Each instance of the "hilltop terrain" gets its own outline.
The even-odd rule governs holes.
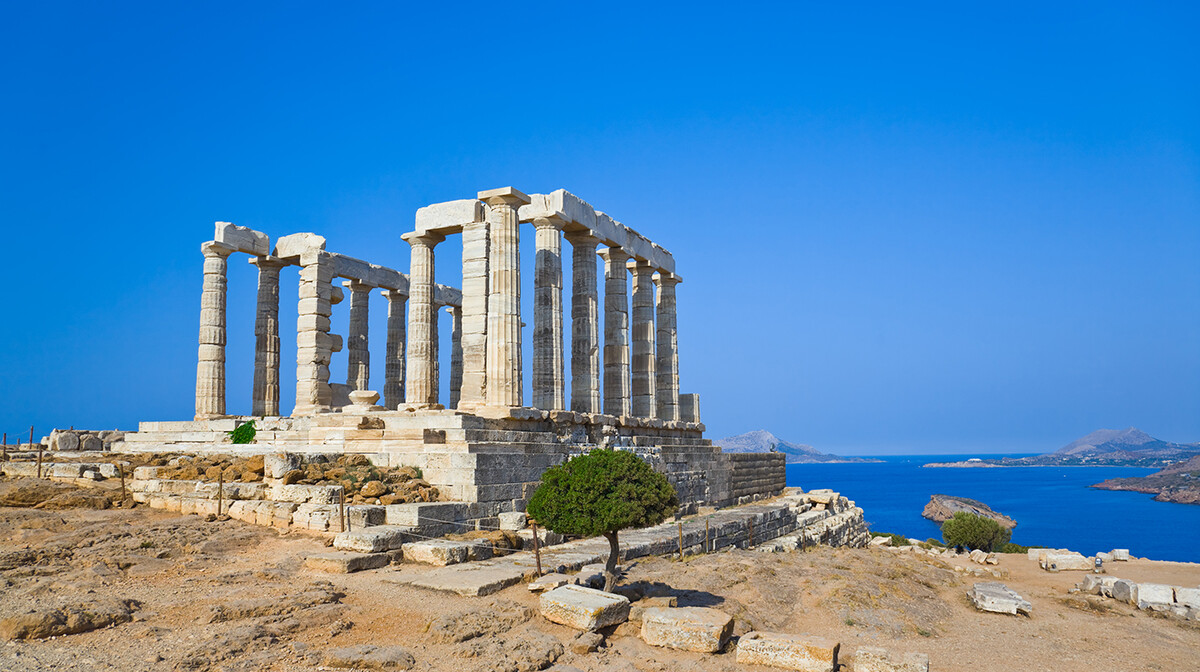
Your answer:
[[[1132,491],[1155,494],[1154,500],[1159,501],[1192,504],[1200,504],[1200,454],[1183,462],[1172,465],[1157,472],[1144,477],[1116,478],[1106,480],[1091,487],[1100,489]]]
[[[1123,430],[1100,429],[1069,443],[1055,452],[1030,457],[990,459],[926,464],[930,467],[1042,466],[1126,466],[1163,468],[1200,454],[1200,443],[1181,444],[1159,440],[1131,426]]]
[[[727,452],[756,453],[777,452],[785,454],[786,463],[876,463],[882,461],[870,458],[838,456],[819,452],[810,445],[790,443],[779,438],[768,431],[759,429],[713,442]]]

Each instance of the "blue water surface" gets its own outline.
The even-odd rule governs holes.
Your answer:
[[[830,488],[855,501],[861,507],[872,530],[906,535],[915,539],[940,538],[940,527],[920,515],[933,493],[975,498],[1018,521],[1011,541],[1021,545],[1069,548],[1087,554],[1127,547],[1133,555],[1161,560],[1200,562],[1200,505],[1155,502],[1149,494],[1098,490],[1087,486],[1109,478],[1147,475],[1155,469],[1128,467],[1013,467],[991,468],[922,468],[925,463],[957,460],[956,456],[886,456],[881,464],[792,464],[787,466],[787,485],[809,489]]]

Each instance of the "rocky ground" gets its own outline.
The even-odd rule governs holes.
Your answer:
[[[336,665],[419,670],[535,670],[558,664],[586,671],[751,670],[735,664],[731,653],[710,656],[647,647],[631,623],[604,633],[606,646],[589,653],[595,643],[577,639],[578,633],[536,616],[537,597],[520,584],[488,598],[464,598],[393,583],[396,567],[349,575],[322,574],[303,568],[303,555],[324,550],[321,536],[138,508],[130,510],[0,508],[0,638],[0,670],[314,670]],[[1032,618],[978,613],[964,597],[973,580],[953,571],[952,563],[976,568],[965,560],[944,561],[887,549],[820,549],[806,553],[776,554],[736,551],[678,560],[644,559],[629,567],[627,582],[646,595],[675,594],[680,605],[712,606],[735,616],[736,635],[755,629],[826,636],[842,642],[844,655],[863,645],[929,653],[934,670],[1192,670],[1200,652],[1200,627],[1094,597],[1067,594],[1082,573],[1045,573],[1023,555],[1002,556],[1001,567],[1011,574],[1005,581],[1034,605]],[[1200,565],[1139,561],[1113,564],[1113,574],[1136,580],[1200,586]]]
[[[1186,461],[1172,465],[1147,476],[1109,479],[1092,486],[1099,489],[1116,490],[1124,490],[1155,494],[1154,500],[1159,501],[1190,504],[1200,504],[1200,456],[1196,456]]]

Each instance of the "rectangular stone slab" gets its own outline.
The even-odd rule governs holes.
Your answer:
[[[737,646],[736,663],[746,665],[763,665],[807,672],[834,672],[838,666],[837,660],[841,644],[826,639],[801,635],[782,634],[762,632],[751,632],[741,637]]]
[[[852,671],[857,672],[929,672],[929,655],[918,653],[901,653],[891,652],[879,647],[864,647],[858,649],[853,656]]]
[[[410,528],[395,526],[378,525],[337,534],[334,539],[333,547],[339,550],[363,553],[378,553],[401,548],[404,541],[404,535]]]
[[[310,569],[332,573],[350,573],[387,566],[391,559],[387,553],[366,554],[341,552],[315,554],[307,556],[305,560],[305,566]]]
[[[700,607],[657,607],[644,610],[642,617],[641,637],[647,644],[689,651],[713,653],[722,651],[733,631],[733,619],[727,614],[716,609]]]
[[[403,582],[413,586],[455,593],[462,596],[475,597],[490,595],[520,582],[524,579],[525,573],[523,569],[503,566],[467,566],[461,568],[457,567],[431,571]]]
[[[978,610],[1015,615],[1019,613],[1031,614],[1031,604],[1005,585],[998,582],[987,582],[983,583],[977,583],[966,593]]]
[[[626,597],[576,585],[566,585],[542,594],[539,602],[541,613],[547,620],[581,630],[594,630],[625,622],[628,618],[630,603]]]

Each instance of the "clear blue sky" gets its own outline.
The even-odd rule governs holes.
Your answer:
[[[202,243],[220,219],[278,234],[312,230],[328,237],[330,249],[408,270],[407,232],[418,207],[507,184],[531,193],[566,188],[669,248],[678,260],[682,388],[699,394],[711,438],[764,427],[789,440],[843,453],[1052,450],[1093,429],[1134,425],[1163,440],[1200,441],[1200,15],[1192,3],[1036,3],[967,8],[958,3],[746,4],[450,5],[383,3],[37,3],[7,3],[0,16],[0,48],[5,72],[0,119],[0,193],[7,283],[0,332],[0,431],[59,426],[133,428],[138,420],[189,419],[193,404]],[[254,271],[241,256],[230,264],[229,408],[248,413],[253,355]],[[294,276],[284,274],[284,400],[292,399]],[[372,302],[373,388],[382,389],[383,299]],[[458,248],[439,247],[438,281],[458,284]],[[346,303],[336,307],[334,330],[345,333]],[[335,382],[345,377],[345,352],[332,365]],[[531,275],[526,275],[526,321],[531,324]]]

